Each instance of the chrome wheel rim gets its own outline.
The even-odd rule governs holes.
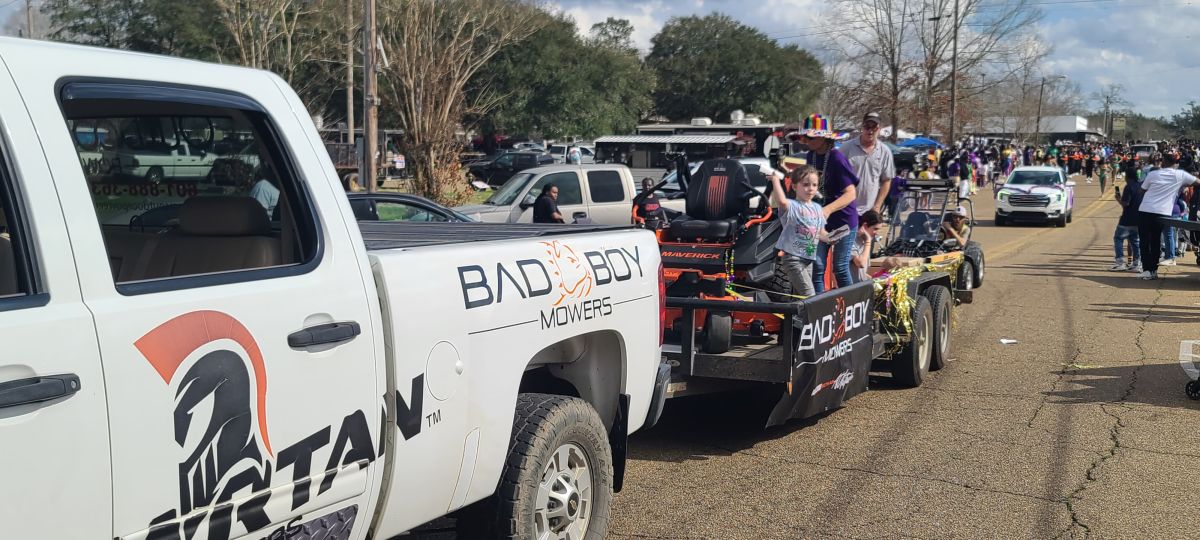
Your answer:
[[[540,478],[534,514],[535,529],[539,540],[582,540],[586,534],[590,523],[590,514],[593,495],[593,479],[588,455],[581,447],[573,443],[567,443],[560,446],[552,455]]]
[[[930,312],[923,316],[924,321],[922,333],[919,337],[920,341],[918,348],[919,359],[918,359],[920,371],[924,372],[928,370],[931,359],[932,345],[929,334],[932,326],[932,317]]]

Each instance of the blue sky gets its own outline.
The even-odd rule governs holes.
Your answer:
[[[1200,56],[1195,55],[1197,31],[1200,26],[1200,1],[1158,0],[1033,0],[1046,15],[1036,29],[1042,42],[1050,44],[1054,49],[1041,68],[1047,74],[1062,74],[1080,85],[1085,96],[1109,83],[1122,84],[1136,111],[1151,116],[1169,116],[1178,112],[1191,100],[1200,100]],[[610,16],[629,19],[635,28],[634,39],[643,50],[648,48],[650,38],[673,16],[704,15],[715,11],[725,13],[785,43],[796,43],[811,50],[820,50],[833,28],[823,25],[821,10],[835,4],[813,0],[774,0],[742,1],[713,0],[645,1],[606,0],[558,0],[551,3],[572,16],[583,30]],[[1005,0],[984,0],[989,5]]]
[[[1041,68],[1047,74],[1063,74],[1081,86],[1085,96],[1109,83],[1122,84],[1136,111],[1152,116],[1169,116],[1180,111],[1188,101],[1200,101],[1200,55],[1195,54],[1200,23],[1200,0],[1033,0],[1046,15],[1036,30],[1044,43],[1052,44],[1053,51]],[[834,3],[815,0],[552,0],[547,3],[573,16],[582,31],[610,16],[629,19],[635,28],[634,40],[643,50],[648,49],[651,37],[673,16],[723,12],[785,43],[795,43],[819,53],[833,29],[825,25],[820,13]],[[0,0],[0,24],[24,7],[24,0]],[[988,5],[1006,0],[984,0]]]

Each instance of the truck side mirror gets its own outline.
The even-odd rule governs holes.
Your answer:
[[[526,196],[519,205],[522,210],[525,210],[534,205],[537,199],[531,194]]]

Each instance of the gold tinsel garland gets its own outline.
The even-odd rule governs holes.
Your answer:
[[[902,337],[912,336],[912,312],[917,301],[909,295],[909,282],[926,272],[937,271],[948,273],[953,288],[956,284],[958,269],[962,265],[963,257],[934,263],[927,263],[917,266],[896,268],[874,279],[874,296],[876,307],[876,316],[882,323],[883,330],[891,338],[892,346],[888,353],[893,354],[903,346]]]

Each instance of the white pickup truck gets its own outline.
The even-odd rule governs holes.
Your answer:
[[[533,218],[533,204],[545,184],[552,184],[558,187],[557,205],[565,221],[570,222],[587,217],[592,223],[614,225],[632,225],[633,200],[641,190],[641,179],[635,179],[627,166],[619,164],[596,164],[582,165],[561,164],[538,167],[522,171],[514,175],[481,204],[456,207],[456,210],[482,222],[499,223],[531,223]],[[684,199],[667,200],[664,196],[661,200],[663,207],[678,212],[684,211]]]
[[[0,344],[0,520],[3,539],[388,538],[455,511],[472,538],[598,538],[604,536],[613,492],[621,487],[626,435],[657,420],[667,376],[660,359],[662,300],[658,248],[650,232],[599,227],[505,226],[465,223],[358,225],[309,115],[293,90],[271,73],[168,58],[15,39],[0,40]],[[270,174],[242,192],[197,183],[156,185],[85,176],[70,126],[76,120],[156,117],[222,117],[253,141]],[[174,205],[173,219],[158,222],[142,216]]]

